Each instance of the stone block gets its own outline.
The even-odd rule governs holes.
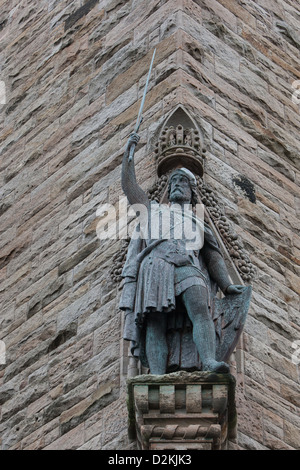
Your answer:
[[[103,411],[103,447],[122,436],[122,439],[127,438],[127,415],[126,410],[124,407],[124,400],[126,400],[125,394],[121,392],[120,398],[112,403],[105,407]]]
[[[239,432],[238,437],[239,446],[239,450],[268,450],[268,447],[260,443],[251,437],[241,432]]]
[[[112,343],[114,342],[118,344],[120,339],[120,328],[121,316],[117,314],[112,319],[108,321],[99,328],[94,332],[93,350],[93,354],[96,355],[101,351],[108,347]]]
[[[48,445],[44,447],[44,450],[75,450],[84,444],[84,425],[83,423],[78,426],[62,436],[52,442]]]
[[[297,76],[296,69],[295,70],[296,65],[294,57],[291,54],[285,53],[277,46],[273,45],[272,42],[258,33],[251,29],[246,25],[244,25],[241,35],[245,39],[264,56],[272,61],[282,69],[291,72],[293,76]]]
[[[21,442],[22,450],[40,450],[47,446],[51,442],[59,438],[60,435],[58,419],[56,419],[46,424],[41,426],[35,431],[29,434],[23,438]]]
[[[183,95],[187,108],[189,109],[194,113],[200,113],[203,119],[210,122],[213,126],[219,129],[219,131],[229,136],[233,140],[244,147],[252,149],[257,149],[257,142],[252,136],[239,126],[234,123],[230,122],[221,115],[217,113],[214,109],[202,102],[193,96],[194,95],[187,90],[183,90]]]
[[[153,52],[151,49],[147,54],[139,60],[136,60],[130,68],[117,76],[114,80],[112,80],[106,89],[106,103],[109,104],[124,91],[130,88],[133,84],[138,82],[143,76],[148,74],[148,72]],[[155,74],[155,67],[161,63],[164,59],[176,51],[176,50],[180,36],[178,32],[170,37],[162,41],[157,45],[156,50],[155,58],[153,66],[153,74]]]
[[[106,36],[106,41],[105,45],[107,47],[118,42],[119,38],[129,37],[132,38],[133,36],[133,23],[135,26],[135,28],[147,18],[151,12],[151,11],[155,10],[160,0],[150,0],[146,6],[143,4],[138,4],[136,8],[131,11],[113,28],[110,31]]]
[[[155,28],[160,27],[160,37],[161,39],[166,37],[166,34],[162,33],[162,29],[164,30],[167,28],[162,25],[166,22],[168,22],[168,29],[170,32],[170,23],[172,23],[172,31],[177,30],[179,25],[179,18],[177,14],[178,10],[181,10],[182,6],[182,1],[174,3],[167,0],[160,8],[156,8],[150,16],[141,23],[141,24],[134,28],[134,42],[139,43],[144,36],[152,33]]]
[[[217,0],[219,1],[217,2],[222,4],[224,8],[228,10],[235,16],[250,27],[254,29],[256,29],[256,19],[254,15],[250,13],[251,9],[251,5],[249,9],[249,7],[246,2],[241,2],[241,4],[235,3],[230,2],[230,0]]]
[[[268,449],[273,450],[291,450],[295,449],[287,444],[281,439],[279,439],[275,437],[267,432],[265,434],[265,443]]]
[[[79,298],[74,302],[61,311],[57,317],[57,327],[58,331],[63,330],[66,326],[74,321],[79,317],[89,310],[91,312],[97,308],[101,303],[101,301],[99,298],[98,287],[95,287],[94,289]]]
[[[298,449],[299,451],[299,443],[300,431],[299,426],[296,426],[287,421],[284,421],[283,428],[284,432],[285,442],[294,449]]]

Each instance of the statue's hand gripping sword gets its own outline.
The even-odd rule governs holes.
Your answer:
[[[146,95],[150,77],[153,64],[156,51],[156,48],[153,53],[153,54],[148,74],[142,99],[139,112],[137,119],[136,125],[134,131],[136,134],[138,131],[140,126],[143,119],[142,114],[143,109]],[[132,143],[130,149],[128,162],[132,160],[136,143]]]

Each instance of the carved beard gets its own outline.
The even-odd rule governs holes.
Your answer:
[[[186,188],[184,189],[180,187],[176,187],[178,188],[171,189],[169,199],[170,202],[181,203],[191,204],[191,198],[192,197],[191,190],[190,188]]]

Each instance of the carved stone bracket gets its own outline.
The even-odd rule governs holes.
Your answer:
[[[181,371],[160,376],[156,375],[143,375],[128,379],[128,395],[129,435],[130,439],[137,439],[138,448],[142,450],[163,450],[167,449],[186,450],[198,449],[209,450],[216,450],[227,449],[228,439],[234,439],[236,435],[235,378],[229,374],[224,375],[207,372],[189,372]]]

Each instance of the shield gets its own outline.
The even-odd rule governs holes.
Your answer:
[[[216,360],[221,361],[227,361],[232,353],[239,339],[245,323],[250,302],[252,289],[251,286],[245,286],[241,294],[228,295],[221,299],[214,298],[213,319],[215,325],[217,346],[216,347]]]

